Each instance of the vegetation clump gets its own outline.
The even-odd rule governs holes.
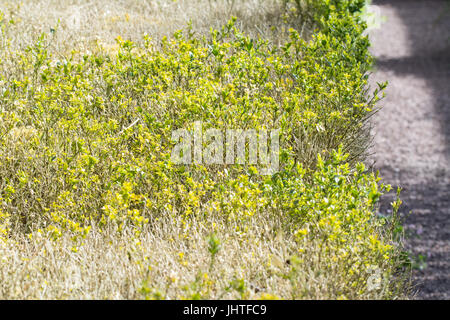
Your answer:
[[[378,198],[388,188],[362,164],[369,141],[366,122],[374,110],[384,84],[369,94],[367,79],[372,60],[368,51],[369,41],[363,34],[365,26],[359,15],[364,1],[321,1],[286,1],[290,9],[285,19],[294,14],[315,30],[307,40],[294,28],[288,30],[286,40],[280,45],[259,37],[252,37],[237,28],[233,18],[221,28],[204,35],[197,35],[192,27],[156,42],[146,35],[140,43],[118,37],[116,50],[106,50],[100,46],[87,53],[58,57],[48,50],[50,36],[42,34],[35,44],[22,51],[2,50],[1,58],[13,63],[6,70],[1,68],[0,117],[0,254],[3,260],[0,270],[1,297],[25,297],[166,298],[398,298],[404,295],[399,244],[394,231],[396,222],[378,218],[375,212]],[[171,139],[173,131],[182,128],[193,130],[194,121],[202,121],[203,129],[280,129],[280,167],[277,173],[262,175],[256,166],[243,164],[212,165],[172,163],[171,155],[175,142]],[[51,272],[62,268],[50,263],[60,259],[73,273]],[[21,264],[20,258],[30,262],[11,277],[8,269]],[[111,279],[102,278],[99,265],[106,269],[116,267],[122,270],[110,270]],[[14,247],[27,249],[16,255]]]

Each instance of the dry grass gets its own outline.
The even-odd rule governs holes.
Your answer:
[[[1,266],[0,271],[0,299],[11,299],[190,299],[197,297],[208,299],[335,299],[341,297],[348,299],[378,299],[384,296],[389,287],[388,283],[381,283],[380,290],[368,291],[358,286],[350,290],[342,287],[342,283],[350,283],[356,277],[341,271],[352,266],[339,264],[329,268],[329,255],[323,251],[322,239],[308,239],[305,243],[308,247],[308,252],[300,255],[294,238],[283,231],[285,222],[275,217],[256,217],[248,221],[246,232],[239,232],[219,217],[211,217],[193,222],[187,230],[181,219],[166,218],[154,222],[154,227],[149,226],[137,239],[129,228],[120,237],[115,232],[100,233],[93,230],[77,250],[72,250],[73,241],[67,237],[55,242],[44,235],[31,240],[22,238],[0,245]],[[212,229],[220,235],[221,247],[212,266],[207,239]],[[394,288],[394,298],[406,298],[401,288]],[[290,261],[293,253],[298,257],[295,263]],[[244,285],[239,289],[239,282]]]
[[[125,231],[122,236],[112,233],[101,234],[95,231],[91,232],[77,253],[72,251],[73,242],[69,239],[62,239],[60,243],[49,240],[45,237],[36,238],[31,241],[22,239],[15,243],[11,242],[0,248],[2,263],[0,270],[0,280],[2,284],[0,291],[0,298],[36,298],[129,299],[143,298],[146,294],[140,293],[147,280],[152,290],[147,296],[151,296],[159,291],[164,298],[173,299],[191,296],[190,290],[182,290],[182,286],[194,283],[196,275],[201,272],[202,281],[206,280],[210,283],[201,285],[202,296],[209,298],[239,298],[239,293],[232,291],[223,295],[225,289],[233,279],[242,279],[248,277],[245,298],[259,298],[263,292],[276,292],[281,296],[289,287],[289,283],[274,276],[279,267],[267,267],[272,254],[282,258],[287,257],[289,248],[285,245],[293,242],[282,235],[274,236],[273,230],[276,226],[260,218],[254,223],[251,237],[240,236],[238,232],[230,234],[230,228],[226,227],[220,219],[193,222],[188,239],[182,237],[186,230],[172,219],[157,221],[157,227],[147,229],[137,240],[129,240],[135,238],[130,230]],[[211,228],[205,224],[216,224],[218,233],[224,235],[222,247],[212,268],[209,268],[211,258],[207,248],[206,238]]]
[[[172,35],[174,31],[185,28],[191,20],[194,31],[200,34],[207,34],[211,28],[217,29],[223,26],[232,15],[238,18],[237,27],[253,36],[260,36],[271,39],[276,43],[282,40],[281,36],[286,30],[286,25],[283,21],[282,14],[285,6],[282,1],[274,0],[149,0],[96,1],[90,0],[83,1],[31,0],[18,2],[1,0],[0,4],[7,19],[14,19],[15,36],[12,43],[12,48],[22,48],[32,43],[41,32],[50,33],[51,29],[58,29],[51,45],[53,49],[59,53],[69,52],[73,49],[80,50],[88,50],[98,44],[109,46],[115,45],[114,39],[118,36],[138,42],[142,40],[142,35],[147,34],[155,40]],[[302,27],[298,20],[293,25]]]

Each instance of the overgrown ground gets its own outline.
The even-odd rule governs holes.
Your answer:
[[[63,1],[26,1],[20,6],[2,1],[1,67],[0,208],[0,298],[109,298],[128,299],[151,298],[178,299],[182,298],[389,299],[407,298],[407,260],[402,248],[402,236],[395,213],[400,202],[393,201],[394,216],[382,217],[375,215],[380,195],[388,189],[363,164],[369,141],[367,121],[375,110],[381,88],[368,88],[367,75],[372,62],[360,15],[361,1],[338,1],[333,8],[324,1],[285,2],[271,1],[129,1],[114,4],[86,1],[76,5]],[[170,161],[172,131],[179,128],[191,129],[194,120],[203,121],[205,128],[280,129],[280,173],[261,176],[257,167],[245,165],[179,166]]]

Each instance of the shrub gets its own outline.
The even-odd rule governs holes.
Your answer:
[[[362,35],[365,26],[356,15],[362,1],[298,1],[299,12],[315,12],[307,19],[320,28],[309,41],[303,40],[295,29],[290,30],[290,38],[280,47],[273,46],[268,40],[251,38],[236,28],[233,19],[220,30],[212,30],[209,36],[195,36],[191,27],[157,43],[145,36],[142,46],[118,37],[118,51],[110,53],[98,48],[94,54],[57,59],[47,51],[47,38],[44,34],[27,51],[7,53],[14,62],[12,77],[2,76],[0,125],[3,133],[0,137],[0,234],[5,241],[20,234],[43,234],[57,242],[70,235],[74,250],[82,245],[92,228],[101,233],[120,234],[132,232],[137,240],[152,220],[151,228],[158,229],[157,220],[169,217],[184,224],[182,241],[189,241],[191,229],[199,226],[196,221],[207,220],[212,216],[245,236],[252,217],[282,218],[284,231],[293,235],[297,250],[293,254],[291,270],[283,276],[291,282],[291,293],[279,293],[285,297],[301,298],[322,292],[322,297],[371,297],[372,293],[384,298],[397,296],[398,281],[394,277],[398,263],[395,244],[374,214],[374,206],[384,187],[374,175],[367,173],[362,163],[368,142],[366,121],[373,111],[381,86],[368,98],[367,73],[371,64],[368,39]],[[185,166],[172,163],[170,156],[174,144],[171,140],[172,131],[179,128],[191,129],[195,120],[203,121],[204,128],[280,129],[280,172],[270,176],[257,175],[257,168],[246,165]],[[318,258],[311,271],[335,275],[322,283],[329,289],[311,288],[307,292],[299,286],[302,262],[308,257]],[[367,283],[370,273],[364,271],[375,266],[382,270],[387,281],[380,291],[368,292]],[[203,281],[200,276],[196,281],[194,297],[208,297],[208,293],[200,293]],[[142,293],[147,296],[152,290],[146,281]],[[245,298],[243,286],[238,286],[241,297]]]

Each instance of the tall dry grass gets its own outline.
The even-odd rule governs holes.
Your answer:
[[[11,48],[23,48],[31,44],[41,32],[50,33],[58,29],[50,47],[56,52],[63,53],[81,49],[88,50],[97,45],[114,46],[116,37],[120,35],[123,38],[138,42],[142,41],[142,35],[146,34],[157,41],[165,36],[169,37],[177,30],[184,28],[191,22],[194,30],[199,34],[208,34],[211,28],[218,29],[226,23],[232,15],[237,17],[238,21],[236,26],[254,37],[260,36],[280,43],[286,34],[286,5],[283,1],[275,0],[147,0],[98,1],[92,0],[79,1],[61,0],[27,0],[18,2],[1,0],[0,7],[4,13],[7,20],[14,20],[14,35]],[[290,26],[303,28],[302,22],[294,18]]]

